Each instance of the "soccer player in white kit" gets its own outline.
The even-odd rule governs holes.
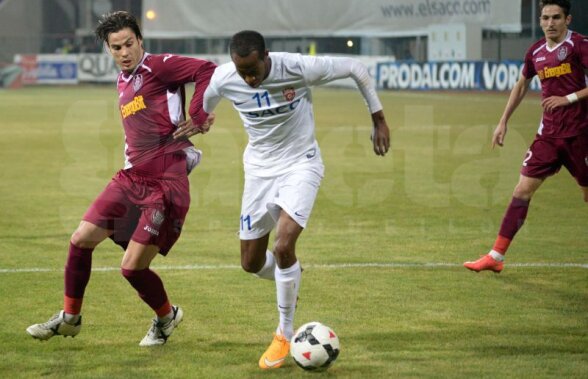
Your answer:
[[[233,36],[230,43],[231,62],[220,66],[215,70],[204,96],[204,110],[210,114],[223,97],[231,101],[241,118],[250,139],[244,153],[245,180],[240,221],[241,263],[244,270],[264,279],[276,280],[279,321],[272,343],[259,360],[260,369],[280,368],[288,354],[294,330],[293,322],[302,269],[295,255],[295,245],[310,216],[324,170],[321,153],[314,134],[314,119],[310,87],[349,77],[354,79],[369,108],[373,124],[372,138],[374,153],[384,157],[390,146],[389,132],[378,96],[365,66],[352,58],[317,57],[286,53],[269,53],[262,35],[254,31],[242,31]],[[273,252],[268,250],[269,233],[276,226],[276,233]]]

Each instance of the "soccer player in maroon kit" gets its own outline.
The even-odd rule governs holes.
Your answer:
[[[586,72],[588,72],[588,38],[567,29],[571,21],[569,0],[544,0],[540,2],[541,12],[540,23],[545,36],[530,47],[526,54],[521,77],[512,90],[503,115],[493,134],[492,144],[502,146],[507,130],[507,122],[526,94],[531,81],[536,74],[541,82],[543,115],[538,132],[523,161],[519,181],[514,190],[513,197],[504,217],[495,243],[491,251],[476,261],[463,263],[465,267],[473,271],[491,270],[497,273],[502,272],[504,265],[504,256],[514,236],[524,223],[531,198],[546,178],[558,172],[562,165],[571,173],[583,191],[584,201],[588,203],[588,93]]]
[[[103,191],[91,205],[71,238],[65,272],[64,308],[47,322],[30,326],[26,331],[35,339],[46,340],[55,335],[76,336],[81,328],[81,310],[84,292],[90,277],[93,249],[108,237],[125,250],[121,265],[122,274],[136,290],[141,298],[155,313],[156,317],[140,345],[149,346],[164,344],[183,317],[182,309],[170,303],[161,278],[148,267],[157,254],[166,255],[180,235],[190,202],[188,174],[199,161],[200,155],[188,138],[207,129],[214,118],[202,110],[203,93],[216,66],[212,62],[169,54],[157,55],[145,53],[142,43],[142,35],[136,19],[128,13],[120,11],[103,16],[96,30],[97,37],[104,42],[121,70],[117,82],[120,109],[125,136],[125,167],[117,173]],[[179,125],[185,118],[184,111],[185,95],[184,84],[195,82],[195,91],[189,106],[189,116],[192,122]]]

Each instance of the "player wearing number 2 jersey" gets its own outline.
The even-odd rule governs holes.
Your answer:
[[[567,29],[571,21],[569,0],[542,0],[541,5],[542,12],[540,21],[545,37],[531,46],[526,55],[522,75],[512,91],[504,113],[494,133],[492,144],[502,146],[507,129],[507,122],[525,95],[533,77],[538,76],[541,82],[543,115],[536,138],[531,145],[523,162],[519,182],[515,188],[511,202],[503,219],[499,233],[491,251],[476,261],[463,263],[466,268],[478,272],[483,270],[502,271],[504,264],[504,256],[513,238],[525,220],[531,198],[546,178],[558,172],[562,165],[572,174],[583,191],[584,199],[588,203],[588,93],[586,72],[588,71],[588,38]]]
[[[389,148],[389,132],[381,105],[365,66],[350,58],[316,57],[285,53],[268,53],[263,37],[255,31],[244,31],[233,35],[230,45],[231,62],[217,67],[204,96],[204,111],[211,113],[222,97],[230,100],[240,116],[250,139],[243,156],[245,176],[241,213],[241,263],[244,270],[264,279],[276,280],[277,302],[280,320],[272,343],[259,360],[259,366],[264,369],[280,367],[289,351],[289,341],[293,334],[293,321],[300,281],[301,268],[295,253],[295,243],[307,224],[324,171],[321,153],[314,134],[314,119],[310,87],[349,77],[355,80],[366,102],[372,116],[373,128],[372,136],[374,152],[378,155],[384,156]],[[273,251],[267,251],[270,231],[277,227]]]

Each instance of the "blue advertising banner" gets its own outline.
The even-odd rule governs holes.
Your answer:
[[[78,84],[78,70],[77,55],[41,54],[36,55],[15,55],[14,62],[22,69],[22,80],[24,85],[37,84]]]
[[[480,61],[448,62],[422,62],[396,61],[378,63],[376,71],[376,82],[379,89],[408,90],[475,90],[506,91],[511,89],[520,77],[523,61],[504,61],[500,62]],[[540,90],[539,80],[535,79],[532,83],[531,90]]]
[[[38,61],[37,74],[37,82],[40,83],[63,84],[73,84],[77,83],[77,62],[65,61],[47,61],[42,60]]]

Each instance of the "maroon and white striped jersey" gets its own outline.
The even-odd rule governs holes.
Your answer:
[[[165,154],[180,150],[193,145],[188,139],[174,140],[171,135],[176,129],[179,122],[185,120],[185,83],[195,82],[195,90],[189,108],[189,114],[195,124],[199,125],[205,122],[208,115],[202,108],[203,94],[217,65],[209,61],[169,54],[158,55],[145,53],[141,61],[132,73],[121,72],[118,76],[117,85],[119,96],[119,106],[125,134],[125,169],[147,162]]]

